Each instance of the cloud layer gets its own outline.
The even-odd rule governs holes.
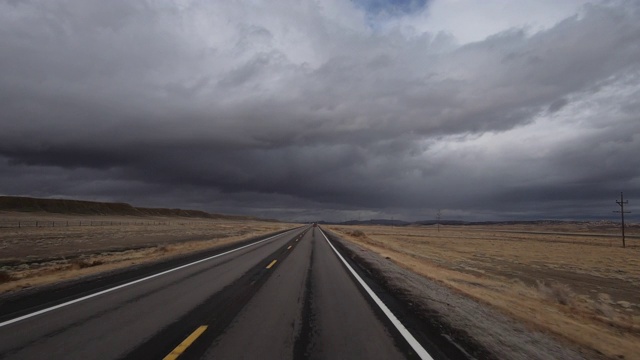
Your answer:
[[[467,219],[512,218],[584,218],[609,216],[620,190],[632,199],[640,195],[640,8],[635,0],[565,5],[531,1],[533,23],[525,23],[500,1],[466,5],[468,11],[506,19],[498,30],[487,21],[464,23],[459,1],[436,0],[414,6],[404,4],[401,12],[381,11],[347,1],[298,2],[104,1],[0,1],[0,104],[2,111],[0,139],[0,189],[7,194],[73,197],[125,201],[154,206],[177,206],[296,219],[372,217],[433,218],[435,209],[444,209],[445,217]]]

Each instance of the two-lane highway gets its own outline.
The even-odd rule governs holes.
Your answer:
[[[93,294],[87,294],[52,308],[0,323],[0,358],[7,359],[161,359],[190,358],[221,359],[396,359],[430,357],[419,346],[410,342],[375,303],[345,264],[319,228],[308,227],[298,229],[167,271]]]

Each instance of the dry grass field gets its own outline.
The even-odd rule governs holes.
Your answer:
[[[62,215],[38,213],[0,212],[0,223],[11,224],[11,227],[0,227],[0,293],[42,285],[177,255],[224,245],[251,237],[291,227],[291,224],[272,222],[224,220],[172,217],[96,216]],[[18,220],[30,226],[14,227]],[[40,227],[33,226],[39,220]],[[77,225],[81,220],[84,226]],[[57,226],[51,227],[53,221]]]
[[[355,226],[329,226],[328,229],[395,262],[401,266],[442,283],[465,295],[496,308],[508,315],[524,322],[533,329],[552,334],[561,339],[596,350],[608,358],[640,359],[640,240],[637,227],[629,229],[626,249],[621,248],[621,239],[598,236],[598,234],[618,234],[619,229],[582,224],[535,226],[531,225],[509,226],[441,227],[439,233],[435,226],[423,227]]]

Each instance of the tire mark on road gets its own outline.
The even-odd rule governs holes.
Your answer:
[[[315,318],[315,314],[313,310],[313,275],[312,271],[313,267],[313,257],[315,249],[315,242],[312,240],[312,245],[309,265],[305,282],[305,289],[301,314],[302,324],[297,334],[293,350],[293,359],[309,359],[312,352],[314,334],[317,332]]]

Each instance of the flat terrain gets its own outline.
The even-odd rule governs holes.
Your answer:
[[[0,316],[0,358],[41,359],[45,353],[48,358],[83,359],[157,359],[171,355],[167,358],[194,359],[262,358],[271,359],[402,359],[415,357],[399,332],[387,322],[350,275],[318,228],[300,228],[146,277],[70,303],[63,303],[67,299],[50,300],[61,305],[35,312],[29,309],[19,310],[23,317]]]
[[[200,250],[226,245],[260,235],[292,227],[290,224],[271,222],[222,220],[177,217],[60,215],[45,213],[0,212],[0,293],[22,289],[157,260]]]
[[[381,226],[330,226],[326,228],[348,241],[337,240],[352,259],[370,270],[388,274],[374,277],[417,314],[424,325],[439,317],[434,326],[443,334],[466,348],[477,349],[480,358],[536,359],[560,358],[567,359],[637,359],[640,352],[640,231],[635,227],[628,228],[627,248],[622,250],[617,228],[604,224],[557,224],[553,225],[465,226],[426,226],[399,227]],[[41,322],[29,320],[5,345],[3,352],[30,359],[45,351],[55,351],[52,344],[65,344],[65,349],[78,347],[78,357],[82,357],[84,343],[131,358],[141,358],[142,354],[161,355],[200,325],[203,318],[212,323],[203,337],[204,345],[196,346],[197,357],[227,357],[241,347],[249,333],[257,353],[275,354],[279,358],[332,358],[344,354],[369,353],[371,359],[382,353],[385,358],[404,357],[393,329],[372,319],[380,318],[365,300],[324,242],[316,230],[311,230],[300,244],[288,235],[214,261],[118,295],[107,295],[107,301],[72,309],[75,315],[53,313],[47,327],[40,330]],[[262,235],[299,225],[243,220],[140,216],[89,216],[4,212],[0,221],[0,239],[0,291],[11,297],[24,293],[17,290],[98,274],[108,274],[114,269],[171,259],[209,249],[228,247]],[[162,313],[153,308],[175,304],[158,319],[144,320],[129,338],[104,337],[103,319],[113,329],[133,326],[127,317],[142,319]],[[371,346],[362,349],[342,340],[361,334],[363,328],[371,330],[359,342]],[[278,261],[272,272],[264,270],[275,255]],[[342,318],[359,325],[353,328],[344,325]],[[58,334],[54,343],[45,339],[51,334]],[[96,316],[94,305],[104,310]],[[81,287],[93,281],[76,282]],[[9,319],[3,312],[0,322]],[[25,332],[36,337],[21,337]]]
[[[442,226],[439,232],[435,226],[399,227],[375,226],[329,226],[328,228],[343,237],[390,260],[400,266],[450,287],[456,291],[497,309],[509,316],[525,323],[533,330],[549,333],[567,341],[599,352],[610,358],[639,359],[640,349],[640,241],[637,228],[628,229],[627,249],[621,248],[620,238],[600,235],[617,235],[619,230],[612,227],[577,224],[546,226],[486,226],[464,227]]]

